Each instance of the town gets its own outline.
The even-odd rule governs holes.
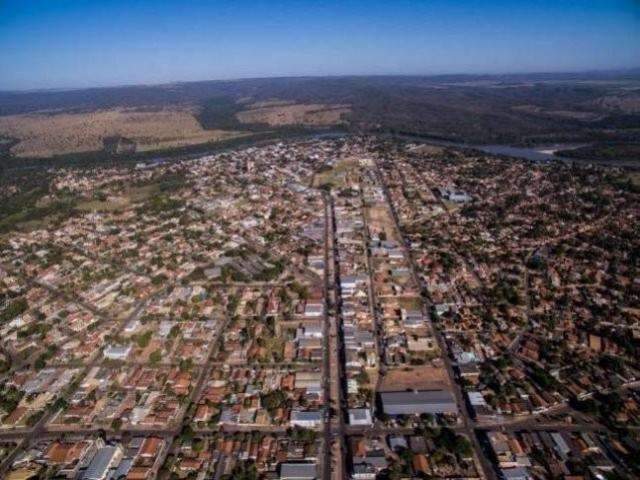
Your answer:
[[[51,478],[92,480],[211,479],[356,480],[425,478],[529,480],[547,478],[596,480],[640,477],[640,189],[626,170],[522,160],[467,149],[370,136],[328,136],[247,146],[181,160],[141,161],[135,165],[53,170],[40,208],[65,208],[68,214],[47,216],[0,235],[0,477],[12,480]],[[22,188],[17,184],[3,186],[5,196]]]

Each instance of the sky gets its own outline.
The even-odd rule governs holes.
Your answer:
[[[566,72],[640,67],[640,0],[383,0],[336,0],[332,1],[274,0],[254,1],[236,0],[182,1],[156,0],[0,0],[0,90],[17,90],[167,83],[185,81],[280,76],[358,75],[476,73]]]

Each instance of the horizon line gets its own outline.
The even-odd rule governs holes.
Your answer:
[[[382,78],[387,77],[410,78],[432,78],[452,76],[457,77],[490,77],[513,76],[540,75],[620,74],[640,72],[640,65],[639,66],[601,69],[553,70],[542,70],[518,71],[495,73],[465,73],[459,72],[437,73],[382,73],[358,74],[298,75],[294,74],[288,75],[232,77],[228,78],[215,78],[196,80],[175,80],[155,83],[106,84],[91,86],[49,87],[21,89],[0,89],[0,94],[15,94],[48,93],[125,88],[140,87],[160,87],[164,86],[216,82],[236,82],[257,80],[298,79],[362,78],[371,77]]]

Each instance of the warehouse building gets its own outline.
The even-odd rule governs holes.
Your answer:
[[[384,412],[390,416],[405,415],[436,414],[455,414],[458,412],[455,400],[451,392],[447,390],[435,390],[419,391],[415,390],[413,391],[391,392],[384,392],[380,393],[380,397]]]

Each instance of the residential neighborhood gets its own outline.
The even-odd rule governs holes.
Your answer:
[[[73,213],[63,220],[44,221],[0,236],[0,477],[15,480],[34,478],[103,479],[377,479],[434,478],[500,480],[639,478],[640,466],[640,193],[618,170],[519,160],[466,149],[367,136],[341,136],[266,143],[177,160],[153,160],[133,166],[53,170],[47,202],[73,198]]]

